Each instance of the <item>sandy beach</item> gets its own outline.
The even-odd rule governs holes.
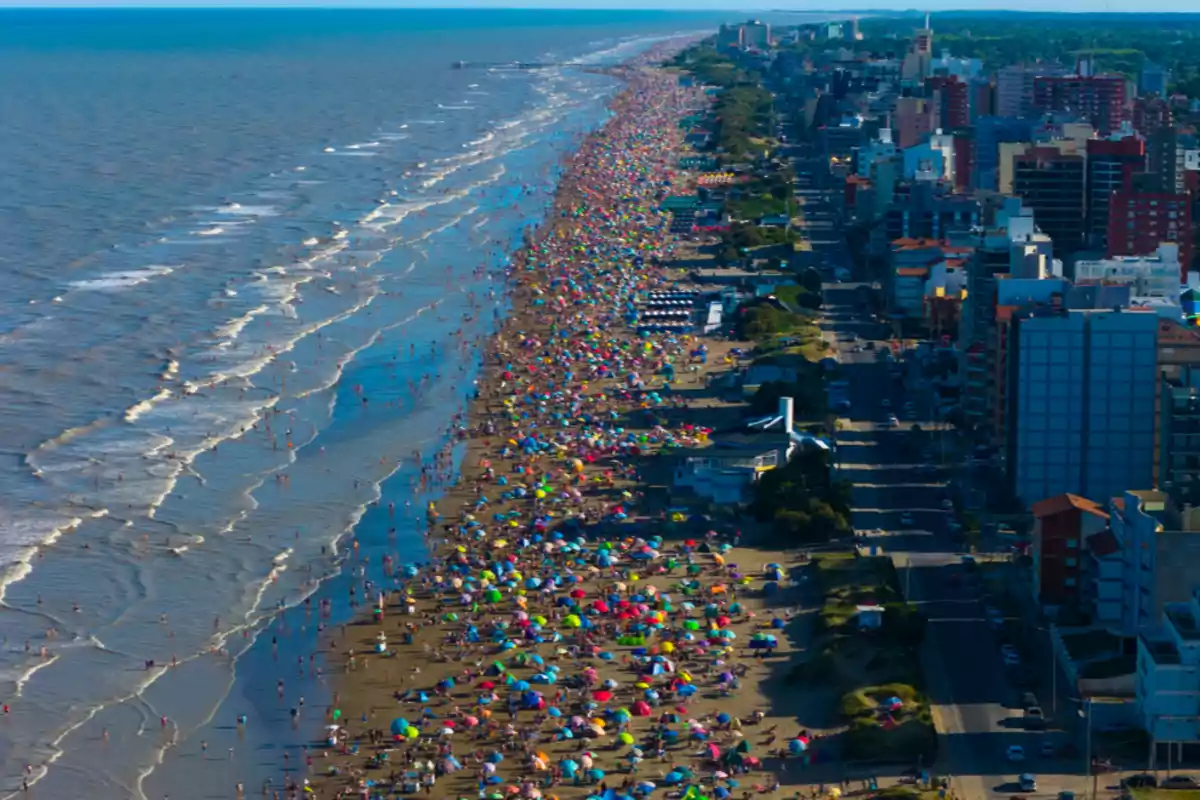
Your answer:
[[[781,770],[806,760],[810,733],[798,729],[785,703],[766,697],[762,687],[787,661],[792,645],[781,632],[797,611],[789,584],[792,566],[770,552],[740,547],[740,530],[715,530],[694,539],[662,540],[632,518],[640,501],[642,459],[665,447],[705,447],[706,431],[689,422],[688,401],[671,390],[729,367],[721,355],[729,344],[676,334],[639,335],[626,316],[638,293],[671,290],[672,237],[658,201],[690,180],[674,166],[684,143],[678,120],[705,102],[702,93],[661,70],[632,65],[608,125],[585,142],[564,173],[554,214],[514,262],[511,272],[513,313],[488,348],[476,398],[457,425],[457,445],[439,452],[422,474],[423,487],[446,486],[443,498],[427,508],[429,564],[401,564],[363,565],[357,591],[366,613],[324,641],[334,703],[324,711],[327,734],[289,774],[285,795],[373,798],[418,793],[441,797],[738,797],[779,792]]]

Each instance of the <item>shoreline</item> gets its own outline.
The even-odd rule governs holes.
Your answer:
[[[657,262],[670,256],[672,239],[655,199],[680,180],[675,164],[684,139],[676,123],[704,97],[696,88],[686,92],[666,70],[625,67],[626,86],[612,102],[612,117],[571,156],[546,223],[513,258],[511,312],[489,343],[476,397],[457,432],[459,441],[434,458],[446,491],[427,511],[430,565],[384,564],[385,585],[363,579],[363,597],[372,607],[328,642],[327,664],[340,671],[326,716],[328,739],[315,745],[293,786],[319,797],[375,797],[383,783],[429,792],[453,782],[457,795],[540,797],[544,788],[581,797],[608,783],[584,779],[572,754],[575,734],[631,763],[621,788],[637,796],[654,790],[634,783],[638,763],[656,754],[662,763],[681,757],[669,724],[660,721],[650,740],[635,737],[645,695],[655,707],[674,699],[678,713],[699,716],[687,730],[728,746],[737,765],[761,766],[740,728],[764,720],[763,703],[736,696],[751,667],[736,663],[734,627],[765,642],[737,588],[752,580],[731,569],[713,547],[688,545],[670,550],[659,538],[620,541],[590,565],[583,558],[591,544],[553,532],[570,516],[581,529],[622,519],[639,494],[638,458],[656,447],[635,444],[617,424],[645,409],[652,377],[631,392],[622,387],[623,369],[688,362],[701,337],[639,339],[622,318],[620,302],[639,292],[672,284]],[[635,609],[680,628],[651,649],[632,647],[615,623],[579,624],[584,615],[563,614],[564,604],[595,596]],[[720,617],[698,619],[691,601],[676,607],[651,585],[648,598],[628,589],[642,557],[629,546],[657,548],[645,572],[680,580],[684,567],[698,594],[711,597]],[[519,691],[509,695],[510,724],[502,726],[490,706],[503,698],[495,684],[507,678]],[[568,429],[576,422],[590,431],[584,435],[556,434],[554,443],[540,441],[535,421]],[[496,780],[502,752],[517,752],[521,779]],[[545,667],[520,682],[497,664],[515,653],[518,665]],[[593,717],[607,701],[635,709],[606,709],[618,735],[614,744]],[[615,221],[595,201],[632,204],[638,215]],[[688,708],[692,698],[718,699],[737,716]],[[571,677],[572,692],[552,689],[566,664],[590,678]],[[654,689],[665,655],[677,654],[668,686]],[[570,344],[600,339],[586,368]],[[594,770],[613,757],[585,750],[582,767]],[[601,192],[586,182],[602,176],[624,190]],[[619,361],[619,369],[597,368],[596,350]],[[635,102],[655,94],[672,100],[650,109]],[[628,672],[648,671],[625,699]],[[596,693],[592,684],[611,672],[612,691]],[[723,544],[720,549],[746,560],[763,557]],[[582,326],[560,342],[559,320]],[[474,700],[460,689],[472,681],[485,693]],[[655,424],[653,439],[675,442],[672,433]],[[573,401],[565,413],[545,414],[568,397]],[[522,725],[522,707],[535,712],[532,726]],[[464,450],[460,477],[454,476],[455,453]],[[508,616],[525,634],[510,639]],[[607,605],[591,605],[586,614],[607,615]],[[713,625],[709,641],[689,633]],[[647,353],[618,353],[641,341]],[[648,252],[633,258],[631,239]],[[647,136],[654,143],[629,158]],[[565,579],[571,595],[555,598]],[[612,302],[598,317],[590,307]],[[618,163],[597,168],[605,154]],[[538,464],[545,452],[558,464]],[[517,577],[499,580],[516,565]],[[696,677],[681,669],[691,661]],[[534,703],[529,692],[546,690]]]

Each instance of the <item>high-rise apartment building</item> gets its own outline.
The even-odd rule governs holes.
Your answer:
[[[1131,136],[1123,139],[1093,139],[1087,141],[1087,207],[1086,212],[1088,245],[1094,247],[1105,247],[1108,238],[1110,199],[1115,192],[1131,188],[1132,174],[1142,172],[1145,168],[1145,148],[1143,140]]]
[[[1145,256],[1154,254],[1162,243],[1175,243],[1179,245],[1179,259],[1185,272],[1190,268],[1193,251],[1191,196],[1187,194],[1154,193],[1125,190],[1112,194],[1109,216],[1108,256]],[[1187,281],[1181,276],[1181,284]]]
[[[1019,65],[1010,65],[999,70],[997,74],[996,91],[996,114],[1001,117],[1012,118],[1029,116],[1034,107],[1034,79],[1040,73],[1036,68]]]
[[[1083,245],[1085,221],[1085,159],[1082,155],[1062,152],[1055,147],[1034,147],[1013,159],[1013,194],[1021,198],[1026,206],[1033,210],[1038,227],[1053,239],[1056,253],[1067,254],[1075,252]]]
[[[1069,112],[1088,120],[1103,136],[1120,129],[1122,122],[1127,118],[1126,101],[1126,78],[1118,75],[1084,76],[1061,76],[1039,75],[1033,81],[1033,108],[1045,112]]]
[[[1140,95],[1156,95],[1163,98],[1167,97],[1167,91],[1171,73],[1169,69],[1153,62],[1145,61],[1143,65],[1139,78],[1138,90]]]
[[[1066,492],[1092,498],[1109,498],[1121,495],[1128,487],[1153,485],[1157,375],[1157,330],[1160,317],[1152,311],[1124,310],[1046,310],[1017,319],[1011,344],[1008,416],[1009,473],[1015,495],[1028,504]]]
[[[946,129],[968,127],[971,121],[970,97],[968,84],[952,76],[933,76],[925,80],[926,90],[930,97],[936,117],[935,127]]]

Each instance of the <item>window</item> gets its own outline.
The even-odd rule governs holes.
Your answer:
[[[1078,549],[1078,539],[1068,539],[1066,542],[1066,547],[1069,549]]]
[[[1074,587],[1076,584],[1076,579],[1072,577],[1068,577],[1064,579],[1064,586],[1069,587]]]
[[[1064,560],[1067,567],[1073,567],[1077,566],[1077,559],[1073,558],[1068,558]]]

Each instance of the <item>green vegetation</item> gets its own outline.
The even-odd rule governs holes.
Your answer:
[[[771,522],[781,545],[796,545],[828,541],[849,533],[849,509],[850,493],[848,484],[833,481],[830,474],[830,456],[825,450],[798,450],[787,465],[765,473],[755,485],[755,496],[751,509],[758,519]]]
[[[931,762],[937,746],[929,702],[921,691],[921,678],[916,651],[924,636],[925,620],[913,605],[903,601],[894,566],[889,558],[830,555],[814,559],[815,578],[825,597],[816,622],[821,644],[819,655],[799,667],[792,675],[793,680],[829,684],[831,693],[840,693],[839,710],[848,727],[844,734],[843,753],[850,759],[875,761],[911,761],[920,756]],[[884,606],[882,625],[876,630],[858,630],[857,607],[868,604]],[[901,702],[896,708],[888,706],[893,697]]]
[[[698,81],[704,84],[725,88],[730,88],[740,85],[761,83],[761,73],[749,71],[736,64],[728,55],[718,52],[711,43],[704,42],[681,51],[668,65],[689,73]]]
[[[771,148],[774,120],[774,97],[763,85],[765,76],[759,71],[746,69],[738,64],[728,55],[718,52],[709,41],[684,50],[667,64],[672,67],[688,72],[698,81],[722,88],[712,109],[711,120],[717,150],[734,161],[767,153]]]
[[[1112,14],[1006,13],[957,11],[935,14],[932,20],[937,51],[947,48],[953,56],[979,58],[989,70],[1020,63],[1057,62],[1070,68],[1080,56],[1093,56],[1099,71],[1119,73],[1135,78],[1148,59],[1172,71],[1173,89],[1194,97],[1200,96],[1200,16],[1188,14]],[[863,42],[810,43],[815,47],[849,46],[858,51],[878,54],[903,52],[911,32],[924,24],[920,15],[862,20]]]

